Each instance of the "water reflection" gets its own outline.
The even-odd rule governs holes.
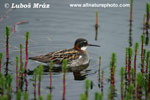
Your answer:
[[[98,34],[98,25],[96,23],[95,28],[95,40],[97,40]]]
[[[73,72],[74,78],[74,80],[84,80],[86,78],[87,74],[85,73],[87,73],[86,69],[88,68],[89,64],[87,64],[85,65],[73,67],[68,67],[68,72]],[[49,74],[49,66],[47,65],[43,65],[43,74],[47,74],[45,75]],[[53,72],[58,72],[58,73],[62,72],[62,67],[60,66],[61,67],[57,67],[53,66],[52,71]],[[28,70],[28,75],[33,75],[34,70]],[[37,67],[39,67],[38,65]]]
[[[132,20],[130,20],[130,24],[129,33],[129,46],[132,47]]]

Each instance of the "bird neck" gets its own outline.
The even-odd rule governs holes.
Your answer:
[[[80,51],[87,55],[88,54],[86,50],[86,47],[79,48],[78,45],[75,45],[74,48],[75,49]]]

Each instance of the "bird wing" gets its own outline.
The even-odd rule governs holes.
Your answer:
[[[51,52],[45,55],[43,55],[32,57],[28,58],[34,60],[41,62],[48,63],[51,61],[49,60],[53,61],[54,64],[62,64],[62,62],[65,58],[69,64],[71,61],[76,59],[79,58],[80,54],[81,53],[77,51],[79,50],[73,49],[66,49],[64,50],[57,51],[55,52]]]

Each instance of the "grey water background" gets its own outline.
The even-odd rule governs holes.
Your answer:
[[[25,32],[30,31],[29,50],[29,56],[34,56],[62,49],[69,48],[73,48],[74,42],[77,38],[85,38],[90,42],[88,43],[97,44],[101,46],[100,48],[90,47],[87,49],[91,61],[89,67],[85,70],[88,70],[84,73],[88,79],[94,81],[94,86],[92,90],[90,90],[90,100],[94,100],[94,93],[101,90],[98,87],[98,65],[99,61],[98,57],[101,56],[102,58],[101,70],[104,70],[104,100],[106,100],[108,92],[109,86],[109,82],[107,81],[110,75],[109,65],[112,52],[115,52],[117,55],[117,64],[115,76],[117,92],[117,96],[116,99],[120,98],[120,67],[124,66],[125,62],[125,48],[129,46],[129,16],[130,8],[70,8],[69,5],[71,3],[123,3],[130,3],[130,0],[31,0],[0,0],[0,16],[7,16],[0,24],[0,52],[5,53],[5,28],[7,25],[11,27],[15,24],[20,21],[27,21],[30,23],[19,25],[17,27],[15,33],[11,33],[10,38],[10,60],[9,71],[15,78],[15,57],[19,55],[19,46],[21,42],[25,46]],[[133,47],[136,41],[140,43],[140,37],[142,33],[142,26],[143,16],[145,13],[145,7],[147,0],[135,0],[133,7],[133,34],[132,32]],[[66,100],[80,100],[80,94],[84,92],[84,80],[75,80],[72,72],[66,73]],[[52,6],[48,9],[14,9],[12,10],[4,8],[4,3],[14,3],[33,3],[37,2],[41,3],[45,2],[50,4]],[[62,97],[62,88],[63,90],[62,82],[62,78],[63,74],[61,73],[54,72],[52,77],[53,79],[53,87],[52,96],[53,100],[60,100]],[[45,99],[49,91],[48,87],[49,85],[49,74],[43,76],[41,93]],[[96,10],[99,14],[99,22],[98,39],[99,40],[95,41],[95,22]],[[33,92],[32,75],[28,75],[28,90],[30,99],[33,98]],[[37,67],[38,63],[29,60],[28,65],[28,69],[32,70]],[[15,80],[13,80],[13,91],[15,91]],[[3,66],[3,71],[5,66],[4,64],[5,60],[5,56],[4,55]],[[25,50],[23,54],[25,60]],[[15,94],[11,97],[15,98]],[[149,48],[149,46],[145,48]],[[140,50],[139,53],[140,56]]]

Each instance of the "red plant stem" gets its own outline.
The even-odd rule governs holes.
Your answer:
[[[149,61],[147,61],[146,64],[146,73],[148,73],[148,71]]]
[[[101,59],[99,59],[99,77],[100,75],[100,69],[101,63]]]
[[[65,80],[65,72],[64,70],[63,79],[63,96],[62,100],[65,100],[66,86],[65,83],[66,85]]]
[[[136,79],[136,59],[137,53],[137,49],[135,50],[134,63],[134,79]]]
[[[16,93],[18,90],[18,62],[16,65]]]
[[[96,24],[98,27],[98,16],[96,16]]]
[[[143,35],[145,35],[145,15],[143,18]]]
[[[142,40],[141,53],[141,64],[142,62],[141,67],[141,72],[144,73],[144,68],[143,61],[144,61],[143,58],[144,60],[143,55],[143,42],[145,41]]]
[[[9,37],[7,35],[6,40],[6,51],[7,59],[9,59]]]
[[[111,70],[111,84],[114,88],[114,71],[112,67]]]
[[[141,100],[142,96],[142,95],[141,92],[142,94],[141,86],[137,85],[137,100]]]
[[[101,61],[101,57],[99,60],[99,74],[98,72],[99,78],[99,86],[100,84],[101,79],[100,76],[100,71]]]
[[[36,80],[35,78],[34,87],[34,100],[36,100]]]
[[[149,26],[149,11],[147,14],[147,22],[146,23],[148,28]]]
[[[8,74],[8,69],[9,57],[9,36],[6,36],[6,77]]]
[[[38,96],[41,96],[40,88],[41,86],[41,81],[39,81],[38,86]]]
[[[25,91],[28,91],[28,82],[26,76],[25,79]]]
[[[133,3],[131,3],[130,10],[130,21],[132,24],[132,15]]]
[[[128,61],[127,57],[128,55],[126,50],[126,56],[125,60],[126,58],[125,68],[125,72],[127,72],[127,67],[128,63],[127,59]]]
[[[150,92],[150,71],[149,73],[148,84],[148,90],[147,94],[149,94]]]
[[[121,100],[124,100],[123,87],[121,83],[121,86]],[[121,82],[122,84],[123,82],[123,77],[121,77]]]
[[[128,65],[128,81],[130,84],[130,76],[131,64],[131,58],[129,54]]]
[[[0,58],[0,60],[0,74],[1,72],[1,64],[2,62]]]
[[[1,95],[3,98],[4,92],[4,90],[2,86],[1,91]]]
[[[20,48],[20,71],[22,71],[22,48]]]
[[[28,40],[26,40],[26,47],[25,52],[26,50],[26,55],[25,68],[25,77],[26,75],[27,69],[28,57]]]
[[[142,67],[141,72],[144,73],[144,55],[142,58],[142,66],[141,64]]]
[[[98,28],[98,12],[96,12],[96,22],[95,27]]]
[[[101,84],[101,92],[103,95],[103,79],[104,75],[102,71],[102,73]]]

